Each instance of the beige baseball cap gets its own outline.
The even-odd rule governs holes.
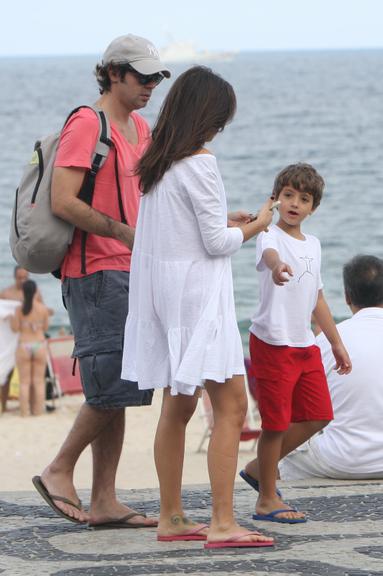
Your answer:
[[[144,38],[132,34],[128,34],[114,39],[104,52],[101,64],[106,65],[111,63],[120,64],[130,64],[137,72],[148,75],[160,72],[168,79],[171,75],[169,70],[163,64],[160,60],[158,51],[152,43]]]

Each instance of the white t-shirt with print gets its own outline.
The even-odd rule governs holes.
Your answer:
[[[256,267],[259,272],[260,294],[260,304],[252,319],[251,332],[260,339],[272,345],[286,345],[294,347],[306,347],[315,343],[315,338],[311,328],[311,315],[317,303],[318,292],[323,286],[320,273],[321,259],[321,249],[319,239],[306,233],[301,241],[289,235],[276,225],[271,225],[268,232],[263,232],[258,236],[256,246]],[[277,251],[281,260],[292,268],[293,276],[282,286],[278,286],[273,282],[271,270],[265,265],[263,258],[264,251],[271,248]]]

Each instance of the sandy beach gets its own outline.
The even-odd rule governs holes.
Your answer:
[[[40,417],[20,418],[16,401],[9,401],[9,411],[0,415],[0,491],[18,491],[32,489],[31,479],[33,475],[40,473],[49,461],[53,458],[71,427],[80,406],[83,400],[82,396],[65,396],[56,402],[57,409]],[[127,424],[123,451],[117,475],[117,488],[124,489],[153,488],[158,485],[153,458],[153,441],[161,404],[161,391],[154,395],[153,406],[127,409]],[[205,427],[199,406],[188,427],[184,471],[184,484],[208,483],[208,477],[205,452],[200,453],[196,452]],[[75,482],[77,489],[90,489],[92,468],[90,449],[87,449],[81,456],[76,468]],[[242,443],[238,463],[238,470],[253,456],[253,441]]]

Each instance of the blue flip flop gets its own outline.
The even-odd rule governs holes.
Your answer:
[[[240,477],[259,493],[259,481],[246,473],[244,469],[239,472]],[[278,497],[282,499],[282,493],[277,489],[276,488],[276,492],[278,496]]]
[[[296,508],[286,508],[282,509],[278,509],[271,512],[267,514],[253,514],[253,520],[262,521],[267,521],[280,523],[293,524],[303,523],[307,522],[307,518],[280,518],[275,516],[278,514],[284,512],[291,512],[289,511],[297,512]]]

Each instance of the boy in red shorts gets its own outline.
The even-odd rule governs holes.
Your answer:
[[[321,250],[318,238],[301,232],[301,222],[316,209],[320,203],[324,186],[323,179],[312,166],[305,164],[289,165],[276,176],[273,192],[275,199],[280,201],[278,223],[258,236],[256,251],[256,265],[260,275],[260,305],[252,320],[250,339],[250,353],[253,372],[257,380],[258,405],[262,420],[262,433],[258,443],[258,457],[249,463],[240,473],[241,477],[259,492],[254,519],[285,523],[299,523],[307,521],[305,515],[285,504],[276,486],[279,460],[303,443],[320,430],[333,418],[332,406],[319,348],[315,344],[315,338],[311,328],[311,314],[331,344],[339,374],[348,374],[351,370],[351,361],[342,342],[323,294],[320,272]]]

